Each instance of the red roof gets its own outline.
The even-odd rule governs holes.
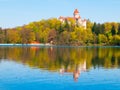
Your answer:
[[[74,17],[66,17],[67,20],[74,19]]]
[[[31,42],[31,44],[40,44],[40,43],[36,41],[32,41],[34,42]]]
[[[79,13],[78,9],[75,9],[74,14]]]

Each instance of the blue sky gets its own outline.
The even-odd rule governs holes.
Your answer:
[[[90,19],[91,21],[96,22],[101,22],[99,23],[108,22],[120,22],[120,0],[0,0],[0,27],[5,28],[20,26],[25,25],[23,24],[27,24],[30,22],[34,21],[38,21],[42,19],[46,19],[54,17],[65,16],[72,16],[73,14],[74,9],[78,9],[82,18]]]

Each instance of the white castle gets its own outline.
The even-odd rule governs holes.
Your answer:
[[[87,20],[85,19],[82,20],[82,18],[80,16],[78,9],[75,9],[74,13],[73,14],[74,17],[64,17],[60,16],[59,19],[60,21],[64,23],[66,19],[68,22],[70,18],[71,19],[72,19],[76,21],[75,25],[76,23],[76,25],[84,27],[85,30],[86,28]]]

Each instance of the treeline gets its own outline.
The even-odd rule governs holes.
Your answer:
[[[20,27],[4,29],[0,28],[0,43],[20,43],[25,44],[34,42],[45,43],[51,43],[55,45],[76,45],[74,46],[83,45],[120,45],[120,23],[114,23],[116,22],[100,24],[101,23],[93,23],[88,20],[87,21],[87,27],[85,30],[84,27],[76,26],[74,20],[65,21],[64,23],[61,23],[58,19],[54,18],[51,19],[38,21],[39,22],[33,22],[26,25]]]

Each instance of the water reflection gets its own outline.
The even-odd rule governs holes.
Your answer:
[[[111,48],[113,47],[105,48],[67,48],[61,47],[63,48],[57,47],[42,47],[44,48],[36,47],[0,47],[0,60],[6,59],[4,60],[10,60],[27,65],[31,67],[34,67],[42,69],[46,69],[50,71],[59,71],[61,75],[67,72],[67,73],[69,72],[73,74],[73,77],[76,82],[80,76],[81,72],[84,72],[89,70],[92,68],[99,68],[101,67],[109,69],[110,68],[119,68],[120,66],[120,48]]]
[[[75,66],[73,70],[73,75],[74,81],[77,81],[79,77],[81,72],[86,72],[87,70],[86,64],[86,60],[85,59],[84,63],[76,65]],[[65,69],[63,65],[60,69],[60,74],[64,74],[65,72],[69,72],[70,70],[69,71],[70,68]]]

